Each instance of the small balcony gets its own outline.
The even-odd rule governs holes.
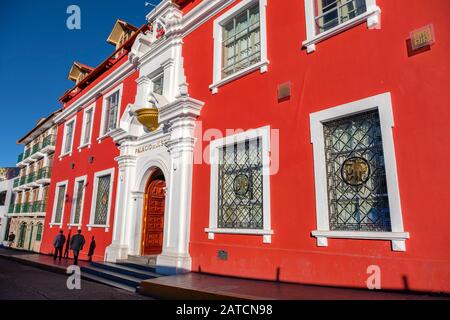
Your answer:
[[[22,204],[19,203],[15,205],[14,213],[20,213],[22,208]]]
[[[22,186],[26,184],[27,180],[27,176],[25,175],[20,177],[19,186]]]
[[[51,167],[43,167],[45,168],[41,168],[37,173],[36,178],[36,183],[45,185],[50,183],[51,173]]]
[[[20,214],[21,213],[25,213],[25,214],[33,212],[32,211],[32,203],[23,203],[21,206]]]
[[[42,147],[40,151],[41,153],[48,154],[54,152],[56,143],[56,135],[47,135],[49,136],[45,137],[42,143]]]
[[[35,172],[31,172],[27,177],[26,182],[28,184],[32,183],[36,180],[36,176]]]
[[[36,201],[32,203],[32,210],[31,208],[32,213],[45,213],[46,211],[46,203],[43,201]]]
[[[39,159],[43,157],[44,155],[44,154],[40,152],[42,148],[43,143],[38,143],[34,145],[32,149],[31,156],[32,159]]]

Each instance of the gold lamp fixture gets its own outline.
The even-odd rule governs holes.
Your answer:
[[[158,123],[159,118],[158,109],[156,108],[141,108],[143,109],[136,110],[135,113],[137,118],[140,123],[144,126],[151,132],[156,131],[159,127],[159,121]]]

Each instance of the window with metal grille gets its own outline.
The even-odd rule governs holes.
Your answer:
[[[259,3],[257,3],[237,15],[222,25],[222,77],[224,78],[240,71],[261,61],[261,39],[260,12]]]
[[[158,76],[152,81],[153,83],[153,92],[160,95],[163,95],[163,89],[164,79],[164,75],[162,74]]]
[[[107,219],[109,207],[109,199],[110,189],[111,175],[109,174],[104,176],[99,177],[97,181],[97,188],[96,203],[94,221],[94,225],[107,225]]]
[[[66,125],[66,129],[65,144],[64,152],[66,153],[70,153],[72,150],[72,141],[74,126],[74,121],[72,121]]]
[[[335,27],[366,12],[367,8],[366,4],[366,0],[317,0],[317,15],[315,18],[316,26],[317,30],[315,31],[319,34]]]
[[[39,223],[37,227],[36,240],[37,241],[41,241],[42,239],[43,224],[41,223]]]
[[[330,230],[339,231],[391,231],[391,226],[382,138],[378,111],[372,111],[324,123],[324,128],[329,214]]]
[[[263,229],[263,199],[262,154],[262,142],[260,137],[256,139],[226,146],[220,150],[218,198],[218,228],[243,229]]]
[[[76,191],[75,205],[74,209],[72,221],[71,223],[76,225],[80,223],[80,216],[83,203],[82,204],[83,198],[85,181],[79,181],[77,182]]]
[[[120,96],[119,91],[117,91],[106,99],[106,113],[104,130],[104,134],[106,134],[113,130],[117,128],[119,101]]]

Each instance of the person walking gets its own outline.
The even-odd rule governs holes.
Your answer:
[[[12,231],[8,237],[8,243],[10,249],[14,243],[14,241],[16,237],[14,233]]]
[[[83,235],[81,234],[81,230],[78,230],[77,234],[75,234],[72,238],[70,243],[70,247],[73,252],[74,260],[74,265],[76,265],[78,264],[78,260],[79,252],[82,251],[85,243],[85,239]]]
[[[96,249],[96,244],[94,236],[92,236],[92,238],[89,248],[88,256],[89,258],[89,262],[92,262],[92,256],[94,255],[95,247]]]
[[[55,262],[59,254],[59,260],[60,262],[62,258],[63,248],[66,241],[66,238],[63,233],[63,230],[60,230],[60,233],[55,237],[54,242],[54,255],[53,259]]]
[[[69,250],[71,239],[71,230],[69,230],[69,234],[68,235],[66,244],[63,257],[66,259],[70,258],[69,257]]]

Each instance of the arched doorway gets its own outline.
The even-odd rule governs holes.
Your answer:
[[[155,169],[155,171],[151,174],[146,186],[144,199],[143,220],[141,255],[157,255],[162,253],[164,226],[165,198],[165,192],[166,184],[164,175],[160,169]]]

